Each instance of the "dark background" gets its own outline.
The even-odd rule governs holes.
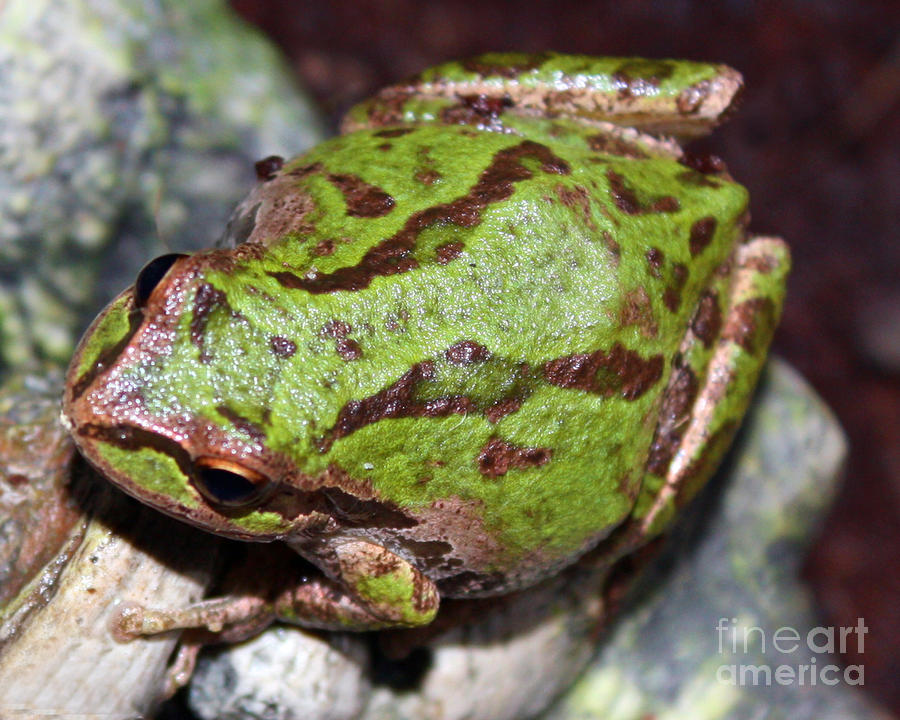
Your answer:
[[[323,106],[334,126],[342,111],[377,88],[441,61],[492,50],[559,51],[603,55],[639,55],[725,62],[744,72],[747,88],[739,114],[702,146],[726,158],[732,174],[751,189],[754,232],[781,234],[791,245],[795,263],[783,322],[774,348],[799,368],[838,414],[852,445],[844,487],[805,568],[827,625],[850,626],[863,617],[869,629],[864,654],[845,658],[847,662],[864,664],[866,689],[900,715],[900,327],[900,188],[900,3],[894,0],[875,2],[796,0],[646,0],[610,2],[532,1],[528,2],[388,0],[381,2],[341,1],[231,0],[242,16],[264,29],[280,45],[303,83]]]

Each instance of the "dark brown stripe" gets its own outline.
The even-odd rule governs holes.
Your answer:
[[[542,447],[526,447],[518,446],[497,438],[492,438],[481,450],[477,458],[477,463],[480,473],[492,479],[504,475],[511,469],[523,469],[540,467],[549,462],[552,456],[552,449]]]
[[[608,351],[598,350],[592,353],[571,355],[546,362],[543,366],[543,373],[548,382],[561,388],[581,390],[608,397],[619,395],[627,400],[636,400],[660,380],[664,366],[663,356],[659,354],[646,358],[616,342]]]
[[[466,229],[480,224],[482,211],[490,205],[507,199],[513,195],[515,183],[532,178],[534,173],[521,161],[527,157],[540,161],[542,172],[563,175],[570,173],[569,165],[544,145],[527,140],[517,145],[497,152],[488,168],[484,170],[476,183],[467,194],[448,203],[427,208],[411,215],[399,232],[368,250],[357,265],[340,268],[329,274],[318,274],[313,277],[299,276],[289,272],[268,273],[286,288],[304,290],[313,294],[341,291],[357,291],[367,288],[375,277],[405,273],[420,266],[412,254],[419,235],[424,230],[435,225],[455,225]]]

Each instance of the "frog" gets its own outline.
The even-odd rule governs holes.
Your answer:
[[[199,627],[215,631],[272,616],[312,628],[362,631],[429,626],[444,599],[474,600],[520,593],[586,559],[605,572],[661,534],[716,470],[741,422],[781,313],[790,258],[781,238],[750,234],[747,190],[733,180],[720,157],[684,150],[684,143],[707,134],[731,113],[742,88],[741,74],[724,64],[547,54],[492,53],[437,66],[382,90],[349,111],[338,135],[292,161],[272,156],[257,164],[258,184],[236,210],[218,247],[188,255],[171,253],[151,261],[86,330],[68,370],[61,418],[82,455],[100,474],[143,503],[215,534],[252,543],[284,543],[318,569],[294,578],[257,567],[281,585],[275,595],[205,600],[185,610],[131,608],[126,635]]]

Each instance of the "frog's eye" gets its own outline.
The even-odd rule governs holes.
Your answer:
[[[195,486],[206,499],[215,505],[232,508],[243,507],[257,502],[274,484],[262,474],[229,460],[210,457],[196,459],[194,465],[193,482]]]
[[[139,273],[136,279],[134,289],[134,302],[136,307],[143,308],[153,291],[176,261],[188,255],[181,253],[170,253],[158,257],[146,264]]]

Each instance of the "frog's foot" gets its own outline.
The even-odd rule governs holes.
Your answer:
[[[752,391],[765,362],[766,352],[781,312],[785,279],[790,264],[788,248],[780,238],[753,237],[737,248],[730,273],[720,273],[720,283],[702,298],[683,344],[666,393],[642,491],[634,516],[621,540],[624,547],[643,542],[659,533],[668,523],[677,508],[687,502],[705,483],[715,470],[728,448],[752,396]]]
[[[325,629],[366,630],[400,627],[415,627],[429,624],[435,617],[439,604],[439,594],[432,581],[399,556],[377,545],[359,540],[351,540],[335,546],[332,562],[333,572],[341,577],[343,585],[323,579],[319,582],[300,585],[280,596],[276,603],[278,618],[308,626],[313,626]]]

